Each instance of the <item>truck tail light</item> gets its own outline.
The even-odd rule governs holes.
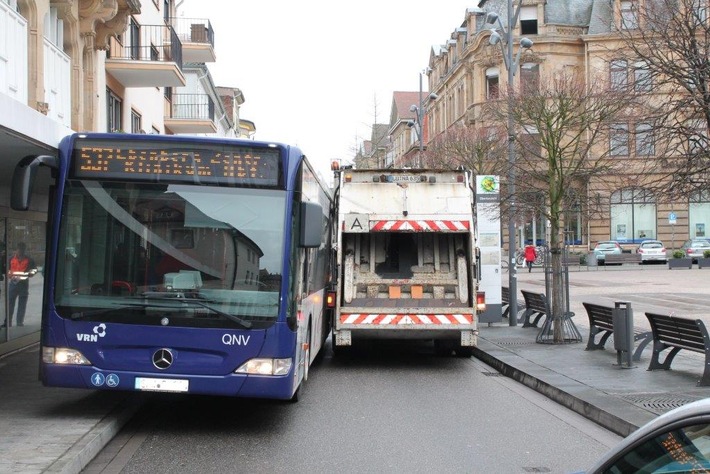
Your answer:
[[[476,307],[477,311],[485,311],[486,307],[485,298],[485,292],[477,292],[476,295]]]
[[[328,291],[326,295],[326,307],[329,308],[333,308],[335,307],[336,297],[336,292],[334,291]]]

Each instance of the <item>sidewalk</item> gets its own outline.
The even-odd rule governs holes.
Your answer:
[[[501,373],[526,385],[618,434],[624,436],[664,412],[681,405],[710,395],[710,388],[695,386],[703,371],[704,358],[699,354],[680,351],[669,371],[647,371],[652,348],[648,345],[633,369],[617,366],[617,356],[610,339],[605,351],[584,351],[589,332],[586,314],[581,307],[582,300],[613,306],[613,301],[633,301],[636,325],[643,325],[643,311],[651,309],[668,313],[665,308],[682,308],[683,315],[710,318],[710,314],[705,310],[710,292],[706,270],[675,271],[666,267],[635,272],[623,271],[580,272],[570,276],[570,307],[576,314],[573,320],[584,339],[580,343],[552,345],[535,343],[539,328],[510,327],[508,321],[482,326],[475,355]],[[0,473],[78,473],[110,440],[140,407],[144,394],[116,392],[101,392],[43,387],[38,380],[38,349],[36,345],[0,359],[0,453]],[[544,292],[544,279],[539,273],[518,272],[518,288]]]

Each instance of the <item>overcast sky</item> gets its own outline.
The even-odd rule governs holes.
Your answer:
[[[465,9],[476,5],[478,1],[446,0],[427,2],[420,0],[362,0],[351,2],[335,0],[184,0],[178,10],[188,18],[209,18],[215,32],[216,62],[208,65],[216,85],[241,88],[246,100],[241,109],[241,118],[254,121],[257,131],[255,139],[297,144],[321,172],[329,174],[329,163],[334,159],[353,160],[357,143],[369,138],[372,123],[389,123],[393,91],[419,91],[419,74],[428,64],[432,46],[446,43],[452,33],[465,19]],[[428,87],[424,77],[424,91]]]

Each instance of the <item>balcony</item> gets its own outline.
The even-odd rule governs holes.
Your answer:
[[[208,19],[199,19],[178,17],[171,19],[172,24],[183,46],[183,61],[186,63],[209,63],[217,61],[214,49],[214,32]]]
[[[67,127],[71,128],[71,78],[70,73],[71,64],[70,59],[65,53],[61,51],[45,37],[44,39],[44,81],[45,101],[47,105],[47,116]]]
[[[0,93],[7,95],[27,105],[28,97],[28,40],[27,21],[10,7],[7,3],[0,0]]]
[[[180,41],[172,27],[163,25],[141,25],[133,31],[130,27],[122,38],[111,37],[106,62],[106,71],[110,74],[126,88],[137,87],[177,87],[186,85],[186,81],[182,71],[183,60],[182,55],[182,45]]]
[[[186,133],[215,133],[217,130],[214,120],[215,114],[215,108],[214,103],[211,97],[205,94],[172,94],[171,99],[166,99],[166,115],[164,119],[165,127],[175,134]]]

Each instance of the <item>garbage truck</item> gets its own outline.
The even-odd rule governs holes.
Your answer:
[[[342,168],[334,164],[335,225],[333,225],[337,268],[333,270],[337,275],[333,291],[328,296],[333,318],[332,345],[336,354],[363,339],[412,339],[433,341],[436,354],[470,356],[477,343],[478,329],[477,315],[485,310],[485,294],[478,289],[480,255],[477,249],[472,174],[465,170],[388,169],[364,169]]]

